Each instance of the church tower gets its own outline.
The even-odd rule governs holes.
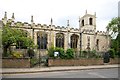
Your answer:
[[[83,17],[79,18],[79,28],[81,32],[84,30],[90,30],[95,31],[96,29],[96,13],[93,14],[95,15],[88,14],[86,9],[85,15]]]

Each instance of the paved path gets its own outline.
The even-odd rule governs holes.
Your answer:
[[[109,68],[113,68],[120,67],[120,66],[117,65],[119,64],[115,64],[113,65],[101,65],[87,66],[67,66],[53,67],[48,67],[34,68],[3,68],[2,70],[2,74],[8,74],[21,73],[30,73],[43,72],[47,72],[58,71],[62,71],[75,70],[80,70],[93,69],[98,69]]]
[[[60,71],[50,72],[46,72],[32,73],[28,73],[14,74],[3,74],[2,77],[5,78],[118,78],[118,68],[111,68],[107,69],[97,69],[83,70],[77,70],[73,71],[75,70],[71,71]]]

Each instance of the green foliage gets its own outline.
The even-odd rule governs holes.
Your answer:
[[[113,37],[114,39],[112,40],[112,42],[111,42],[111,48],[113,48],[115,50],[115,54],[117,54],[120,57],[120,17],[115,17],[115,18],[113,18],[108,25],[107,28],[111,34],[111,35],[113,35]],[[116,38],[114,38],[114,35]],[[112,36],[111,37],[112,37]]]
[[[87,52],[89,51],[81,51],[81,56],[79,57],[88,58],[99,58],[100,56],[101,55],[97,54],[96,50],[92,50],[92,51]]]
[[[38,63],[40,61],[36,58],[30,58],[31,67],[32,67]]]
[[[67,49],[66,54],[66,58],[69,59],[73,59],[74,57],[74,49]]]
[[[87,51],[84,50],[83,52],[82,50],[80,55],[82,55],[80,57],[86,58],[87,57],[86,54],[87,56]]]
[[[5,47],[12,45],[10,44],[14,43],[16,38],[15,39],[14,35],[17,36],[17,35],[13,33],[16,33],[12,30],[14,29],[9,28],[11,27],[5,26],[3,27],[2,38],[2,43],[4,47],[7,46]]]
[[[100,58],[101,56],[95,51],[97,50],[92,50],[91,52],[90,50],[90,55],[91,53],[90,58]]]
[[[110,58],[115,58],[115,50],[114,49],[110,49],[108,52],[110,56]]]
[[[32,47],[33,48],[34,47],[34,43],[32,39],[28,37],[27,36],[26,32],[20,29],[12,28],[9,26],[12,24],[8,23],[4,26],[3,25],[2,37],[3,51],[4,54],[2,55],[10,54],[9,55],[10,55],[12,51],[11,50],[10,46],[13,44],[16,44],[16,46],[19,45],[18,42],[23,42],[23,46],[30,48]],[[7,49],[9,49],[9,53],[8,54]],[[6,56],[7,58],[8,55]]]
[[[48,56],[50,57],[54,57],[54,47],[50,47],[48,50]]]
[[[116,53],[120,59],[120,30],[119,28],[119,33],[116,39],[116,41],[117,45],[116,43],[117,47],[115,48],[116,50],[115,49],[116,52]],[[119,27],[120,29],[120,26]]]
[[[120,18],[118,17],[114,17],[116,18],[112,18],[112,20],[111,20],[106,28],[110,31],[108,32],[111,32],[111,34],[114,34],[118,32],[118,25],[120,21]]]
[[[56,48],[52,47],[50,48],[49,48],[48,52],[48,56],[54,58],[56,58],[54,56],[54,52],[59,52],[59,57],[62,59],[65,57],[64,50],[63,48],[54,47]]]
[[[12,53],[12,57],[15,58],[22,58],[23,56],[24,55],[20,52],[17,51],[13,52]]]
[[[117,53],[118,53],[119,46],[119,42],[115,39],[112,39],[111,42],[111,48],[115,50],[115,55],[118,55]]]
[[[82,51],[83,53],[87,53],[87,51]]]
[[[59,52],[59,57],[62,59],[66,58],[65,57],[64,49],[62,48],[60,48],[56,47],[54,51],[57,52]]]
[[[74,58],[74,50],[72,49],[67,49],[66,53],[65,53],[63,48],[54,47],[56,48],[52,47],[50,48],[49,48],[48,52],[48,56],[52,58],[56,58],[54,56],[54,52],[59,52],[59,56],[58,57],[62,59],[70,59]]]
[[[96,50],[92,50],[91,52],[90,50],[90,57],[96,57]]]

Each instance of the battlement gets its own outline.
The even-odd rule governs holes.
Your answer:
[[[83,33],[88,34],[95,34],[95,31],[93,30],[84,29],[83,32]]]
[[[101,31],[97,31],[96,34],[99,35],[107,35],[107,32]]]
[[[65,31],[69,31],[67,30],[74,32],[79,32],[79,29],[77,28],[70,28],[63,26],[56,26],[54,25],[50,26],[52,25],[42,24],[38,24],[40,23],[36,24],[34,23],[30,24],[27,22],[22,22],[18,21],[16,22],[12,21],[12,26],[20,27],[27,28],[32,28],[30,27],[36,28],[47,29],[58,30]]]
[[[56,26],[54,25],[50,26],[52,25],[42,24],[38,24],[34,26],[33,27],[33,28],[37,28],[48,29],[56,30],[67,31],[68,29],[68,27],[62,26]],[[79,31],[79,29],[77,28],[70,28],[70,31]],[[27,26],[28,26],[28,23],[23,23]]]
[[[57,30],[64,31],[68,31],[69,30],[71,32],[77,32],[81,31],[77,28],[72,28],[74,27],[70,28],[63,26],[56,26],[54,25],[50,26],[52,25],[42,24],[36,24],[34,23],[30,24],[27,22],[23,22],[23,23],[19,21],[16,22],[12,21],[12,26],[20,27],[29,28],[33,27],[34,28],[48,29]],[[107,33],[103,31],[98,31],[96,32],[93,30],[84,29],[83,32],[84,33],[90,34],[103,35],[107,35]],[[8,21],[11,21],[11,19],[8,19]]]

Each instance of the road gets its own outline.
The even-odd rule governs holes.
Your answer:
[[[32,73],[26,73],[22,74],[24,73],[20,74],[5,74],[1,77],[6,78],[118,78],[118,68],[112,68],[110,69],[97,69],[83,70],[68,71],[60,71],[50,72],[46,72]]]

